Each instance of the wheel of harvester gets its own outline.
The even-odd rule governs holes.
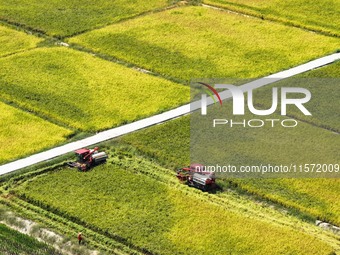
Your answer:
[[[89,171],[91,167],[91,164],[88,162],[86,162],[84,171]]]
[[[194,187],[194,184],[192,182],[188,180],[187,183],[189,187]]]

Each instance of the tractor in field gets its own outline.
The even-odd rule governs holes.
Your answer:
[[[108,155],[104,152],[99,152],[99,148],[95,147],[94,149],[89,149],[85,148],[74,151],[77,157],[77,161],[72,162],[68,162],[67,165],[71,167],[77,168],[81,171],[87,171],[91,168],[95,166],[106,162]]]
[[[195,187],[204,191],[209,191],[215,189],[217,186],[215,182],[215,173],[213,172],[206,171],[204,166],[199,164],[193,164],[188,167],[179,169],[177,172],[176,177],[182,182],[188,185],[188,186]]]

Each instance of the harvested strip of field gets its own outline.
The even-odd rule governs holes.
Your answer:
[[[64,128],[63,128],[37,117],[7,105],[0,102],[0,146],[0,164],[8,161],[34,153],[57,144],[66,140],[66,137],[73,132]]]
[[[177,106],[189,100],[189,88],[163,79],[145,74],[118,64],[106,61],[85,53],[61,47],[41,48],[0,60],[0,83],[5,85],[0,87],[1,97],[13,101],[22,107],[39,113],[47,117],[81,130],[92,131],[105,129],[142,118]]]
[[[268,222],[251,219],[242,216],[242,212],[236,213],[229,211],[211,203],[206,203],[199,198],[139,173],[138,168],[138,163],[130,168],[123,170],[109,163],[98,167],[92,171],[84,173],[65,168],[59,171],[40,176],[18,187],[17,192],[31,201],[63,214],[62,216],[80,220],[88,226],[98,228],[111,235],[118,235],[126,242],[136,245],[156,254],[224,254],[226,250],[236,254],[280,254],[284,253],[305,254],[328,254],[332,252],[332,248],[318,240],[300,232],[284,227],[275,226]]]
[[[319,31],[340,36],[340,23],[338,10],[340,9],[340,1],[336,0],[329,0],[317,1],[312,3],[307,0],[288,0],[284,1],[276,0],[263,1],[251,0],[204,0],[203,3],[214,5],[214,6],[225,7],[229,9],[269,19],[278,20],[288,24],[293,24],[300,27],[318,30]]]
[[[59,0],[51,1],[27,0],[23,1],[19,0],[9,0],[0,2],[0,19],[23,25],[31,28],[35,30],[41,31],[54,36],[69,36],[92,28],[109,24],[122,19],[131,17],[149,10],[165,7],[170,4],[167,0],[133,1],[117,0],[113,1],[105,0],[90,1],[86,0],[72,1]]]
[[[0,57],[6,55],[18,52],[24,50],[36,47],[38,42],[42,41],[42,39],[32,36],[26,34],[26,33],[1,26],[0,27],[0,45],[1,43],[0,52]]]
[[[279,71],[335,51],[339,46],[339,40],[335,38],[329,38],[298,29],[257,19],[201,7],[183,7],[145,16],[96,30],[71,38],[69,42],[115,57],[161,74],[186,80],[194,78],[226,77],[243,78],[258,77]]]

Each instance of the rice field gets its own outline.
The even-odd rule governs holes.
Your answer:
[[[138,165],[125,169],[108,163],[98,167],[93,171],[83,173],[65,168],[36,178],[18,187],[16,192],[27,200],[61,214],[65,217],[81,220],[88,227],[101,229],[110,235],[119,237],[135,247],[143,247],[146,252],[154,254],[223,254],[227,251],[232,254],[280,254],[284,253],[303,254],[330,254],[333,250],[328,245],[317,239],[301,232],[282,226],[276,226],[266,221],[244,218],[242,211],[235,213],[201,199],[201,194],[194,195],[181,185],[184,190],[159,182],[155,179],[140,173]],[[145,165],[141,165],[141,171],[145,171]],[[147,170],[152,172],[155,168]],[[115,184],[119,183],[119,188]]]
[[[219,78],[223,77],[248,78],[260,77],[272,73],[300,64],[320,56],[334,52],[339,48],[339,40],[312,33],[299,29],[265,21],[258,19],[202,7],[194,7],[190,6],[174,9],[137,18],[92,31],[69,39],[70,43],[79,45],[88,49],[120,59],[168,77],[175,77],[186,81],[197,78]]]
[[[0,51],[0,57],[22,51],[36,47],[38,43],[42,41],[42,39],[27,34],[21,31],[19,31],[2,26],[0,26],[0,42],[1,46]],[[15,38],[15,40],[12,39]]]
[[[67,140],[67,136],[71,135],[73,131],[58,126],[33,115],[0,102],[0,147],[1,154],[0,155],[0,164],[4,163],[11,160],[31,154],[56,145]]]
[[[115,127],[166,111],[186,103],[190,100],[189,81],[198,78],[256,78],[286,69],[339,50],[339,23],[336,11],[340,1],[327,0],[312,4],[306,0],[289,1],[203,0],[204,3],[256,16],[252,17],[201,6],[185,6],[165,9],[178,1],[161,0],[69,1],[8,0],[0,4],[0,22],[17,28],[17,30],[0,25],[0,130],[0,164],[30,155],[65,142],[73,135],[89,134]],[[222,156],[220,148],[210,147],[195,144],[190,133],[190,115],[133,133],[99,146],[109,154],[108,162],[85,173],[60,165],[15,176],[0,186],[0,201],[31,219],[69,236],[83,229],[88,235],[89,247],[124,254],[184,255],[257,254],[332,255],[339,251],[339,240],[331,234],[311,225],[311,220],[317,219],[340,225],[339,179],[333,178],[270,179],[260,178],[239,179],[224,175],[217,180],[221,189],[212,194],[188,187],[178,182],[173,170],[189,165],[192,160],[191,146],[195,145],[204,157]],[[312,92],[312,99],[307,106],[314,116],[306,117],[290,107],[288,117],[299,119],[297,128],[287,129],[281,127],[256,129],[246,128],[223,128],[224,142],[228,145],[223,151],[224,161],[233,165],[339,163],[339,82],[335,79],[305,85]],[[0,224],[0,254],[50,254],[54,252],[41,244],[6,228]],[[291,79],[260,89],[254,93],[257,107],[267,107],[271,103],[269,95],[273,86],[295,86]],[[318,79],[339,78],[339,62],[299,76]],[[61,40],[70,43],[69,47],[57,47]],[[216,136],[208,141],[214,144],[222,140]],[[248,113],[238,121],[256,117]],[[276,113],[270,117],[280,119],[287,118]],[[150,70],[152,74],[142,72],[139,68]],[[27,33],[40,34],[41,38]],[[301,221],[304,216],[309,222]],[[316,31],[312,33],[304,28]]]
[[[340,105],[336,103],[340,96],[340,92],[339,88],[340,84],[340,75],[339,71],[340,65],[339,61],[335,63],[294,77],[271,85],[265,88],[254,91],[254,104],[258,105],[257,109],[269,109],[272,102],[272,87],[302,87],[309,90],[312,96],[311,100],[304,106],[311,112],[312,116],[306,116],[297,108],[289,105],[289,116],[299,119],[320,127],[326,129],[340,133],[340,126],[339,122],[340,116]]]
[[[229,145],[223,156],[226,163],[237,165],[251,165],[270,164],[275,165],[297,163],[339,163],[339,155],[338,150],[339,144],[338,135],[327,130],[304,123],[299,123],[300,127],[288,132],[281,129],[269,132],[249,129],[243,130],[239,128],[226,130],[224,141]],[[339,180],[331,178],[306,178],[290,179],[234,178],[229,178],[225,173],[218,182],[228,194],[230,181],[249,193],[278,203],[286,207],[309,215],[313,218],[339,224],[339,210],[340,206],[336,200],[340,190]],[[119,143],[132,145],[144,156],[158,162],[163,166],[173,170],[190,164],[190,128],[190,118],[187,116],[164,124],[131,134],[119,139]],[[209,146],[209,153],[205,150],[205,155],[221,155],[220,149],[213,150]]]
[[[99,0],[95,2],[86,0],[72,1],[58,0],[50,1],[28,0],[23,1],[19,0],[8,0],[0,3],[0,19],[9,22],[17,24],[21,26],[45,33],[51,36],[61,37],[70,36],[84,31],[116,22],[123,19],[129,18],[142,13],[156,9],[163,8],[171,4],[171,1],[163,0],[137,1],[115,0],[117,1]]]
[[[51,48],[42,48],[0,59],[0,83],[6,85],[0,87],[1,98],[14,102],[21,107],[40,114],[49,119],[63,123],[68,126],[83,131],[96,131],[110,128],[170,109],[189,101],[189,88],[160,78],[148,75],[124,66],[98,58],[89,54],[62,47],[53,47]]]
[[[340,23],[338,17],[338,11],[340,7],[340,1],[336,0],[329,0],[317,1],[312,3],[307,0],[290,0],[286,1],[272,0],[267,1],[247,0],[203,0],[204,3],[252,15],[271,20],[277,20],[289,25],[294,25],[300,27],[314,30],[339,37],[340,35]]]

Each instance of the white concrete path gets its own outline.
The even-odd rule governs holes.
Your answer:
[[[148,127],[176,118],[187,114],[200,108],[200,101],[196,101],[190,104],[187,104],[169,111],[156,115],[128,124],[122,126],[98,133],[90,137],[74,142],[69,143],[40,153],[35,154],[25,158],[14,161],[4,165],[0,166],[0,175],[2,175],[51,159],[84,147],[88,147],[98,143],[118,137]],[[336,53],[312,61],[278,73],[274,74],[268,76],[240,86],[243,91],[247,91],[252,89],[256,89],[261,87],[286,78],[332,63],[340,59],[340,53]],[[229,91],[220,92],[220,96],[222,100],[232,97]],[[208,98],[208,105],[213,101]]]

